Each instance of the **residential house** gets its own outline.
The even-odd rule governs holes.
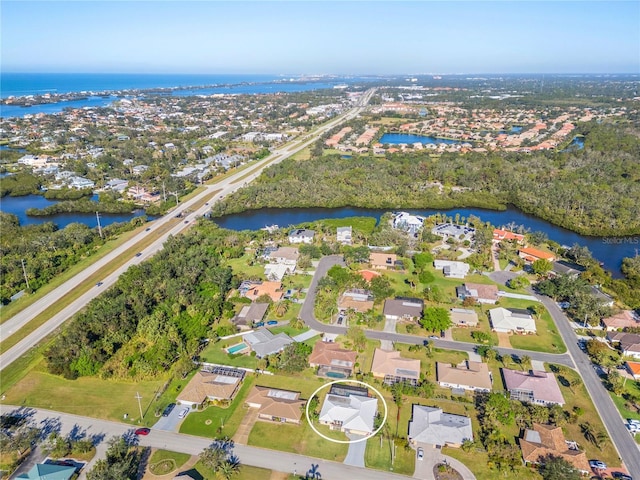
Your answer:
[[[475,233],[475,229],[471,227],[458,225],[454,224],[446,223],[438,225],[431,230],[431,233],[443,237],[445,240],[451,237],[457,240],[462,241],[467,240],[471,241]]]
[[[490,322],[492,330],[501,333],[523,333],[525,334],[536,333],[536,325],[534,320],[528,310],[524,309],[514,309],[516,308],[507,309],[500,307],[489,310]]]
[[[336,239],[338,243],[347,245],[351,245],[352,241],[352,226],[346,226],[344,227],[337,227],[337,235]]]
[[[550,406],[554,404],[564,405],[564,400],[554,375],[550,373],[542,371],[520,371],[501,368],[506,389],[508,390],[512,399],[514,399],[534,404]]]
[[[394,215],[392,223],[394,228],[398,229],[403,230],[413,235],[417,234],[421,229],[424,223],[425,217],[413,215],[409,213],[405,212],[400,212]]]
[[[392,270],[396,268],[396,263],[398,260],[397,255],[381,252],[370,252],[369,263],[373,269],[384,270]]]
[[[603,327],[608,331],[620,330],[626,328],[636,328],[640,327],[640,316],[634,310],[624,310],[614,315],[601,320]]]
[[[374,430],[374,419],[376,415],[378,402],[377,398],[368,396],[368,390],[360,388],[353,388],[342,386],[333,385],[330,391],[326,396],[319,415],[319,423],[327,425],[333,430],[339,430],[348,434],[363,435],[367,436],[372,434]]]
[[[470,268],[469,264],[464,262],[443,260],[434,260],[434,268],[442,270],[445,277],[450,278],[454,278],[463,279],[469,272]]]
[[[466,283],[461,286],[456,288],[456,292],[457,296],[460,300],[464,300],[466,298],[474,298],[477,302],[485,304],[495,304],[498,300],[498,288],[494,285],[490,285],[470,283]]]
[[[288,345],[294,342],[294,340],[284,333],[274,334],[265,327],[260,327],[258,329],[243,335],[243,341],[255,352],[257,357],[262,358],[281,351]]]
[[[317,341],[309,358],[310,367],[317,368],[317,375],[332,378],[347,378],[352,375],[356,360],[356,352],[343,348],[339,345],[333,342]]]
[[[295,267],[279,263],[274,264],[269,264],[265,265],[264,272],[265,277],[269,280],[274,281],[282,281],[285,275],[294,273]]]
[[[419,321],[422,317],[424,303],[422,299],[401,297],[397,297],[394,299],[387,299],[384,304],[383,313],[388,320],[396,320]]]
[[[68,184],[70,188],[79,189],[87,189],[95,187],[95,183],[88,179],[78,176],[74,176],[68,179]]]
[[[562,260],[552,262],[553,268],[551,273],[555,275],[562,275],[577,276],[586,269],[580,265],[570,262]]]
[[[245,371],[239,369],[218,366],[208,369],[198,371],[177,397],[177,401],[181,404],[192,406],[193,405],[200,405],[207,401],[232,400],[239,390],[245,375]]]
[[[520,249],[519,248],[518,253],[519,257],[530,263],[543,259],[552,262],[556,259],[555,255],[551,253],[531,247],[524,247]]]
[[[455,366],[448,363],[436,362],[436,366],[437,380],[440,386],[447,388],[458,389],[462,389],[472,391],[488,392],[492,390],[492,378],[487,364],[485,363],[466,360]]]
[[[74,477],[77,467],[65,465],[58,465],[51,463],[35,464],[29,471],[28,473],[18,475],[15,479],[38,480],[69,480]]]
[[[338,308],[347,310],[349,309],[363,313],[368,311],[373,308],[374,304],[372,293],[368,290],[360,289],[351,289],[344,292],[338,299]]]
[[[400,357],[400,352],[391,350],[375,349],[371,370],[375,378],[383,379],[384,383],[390,385],[400,382],[410,383],[412,385],[418,385],[420,378],[420,361],[417,359],[409,359]]]
[[[534,423],[532,429],[527,429],[524,433],[523,437],[518,439],[522,453],[523,459],[526,464],[538,464],[548,456],[558,457],[562,458],[583,474],[590,474],[591,470],[585,452],[578,450],[576,443],[566,441],[561,427],[550,425]]]
[[[373,278],[379,277],[381,274],[372,270],[361,270],[358,273],[368,282],[372,282],[370,281],[374,279]]]
[[[300,392],[291,391],[255,385],[249,393],[244,403],[250,408],[258,408],[258,419],[277,422],[299,424],[302,416],[305,401],[299,398]]]
[[[281,300],[284,294],[282,287],[282,283],[278,281],[265,281],[265,282],[253,284],[253,288],[252,288],[246,292],[245,296],[253,301],[262,296],[263,295],[267,295],[275,302]]]
[[[273,251],[268,254],[268,258],[270,262],[274,262],[280,264],[291,266],[295,269],[300,254],[297,248],[291,247],[281,247]]]
[[[632,375],[635,380],[640,380],[640,364],[639,362],[635,362],[627,361],[625,364],[626,370]]]
[[[250,303],[252,304],[243,306],[239,313],[233,317],[232,322],[242,330],[250,329],[252,325],[261,321],[262,321],[269,307],[269,303]]]
[[[476,327],[478,324],[478,316],[475,310],[456,308],[450,308],[450,318],[454,326],[459,327]]]
[[[289,233],[288,238],[289,243],[297,244],[300,243],[311,244],[315,235],[315,231],[306,229],[294,229]]]
[[[524,244],[525,237],[523,235],[511,232],[511,231],[499,229],[494,229],[493,234],[493,240],[497,242],[502,241],[515,241],[521,244]]]
[[[592,295],[597,299],[599,303],[605,306],[613,307],[614,301],[612,297],[603,292],[596,286],[591,286],[590,289]]]
[[[412,409],[412,417],[409,423],[408,441],[415,446],[419,444],[427,444],[439,448],[443,446],[459,447],[467,440],[473,441],[473,435],[471,419],[468,417],[446,413],[440,408],[431,407],[413,404]]]
[[[607,340],[611,343],[618,343],[621,351],[623,355],[636,358],[640,358],[640,334],[635,334],[619,332],[609,332],[607,335]]]

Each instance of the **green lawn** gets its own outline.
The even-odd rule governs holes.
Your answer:
[[[271,477],[272,471],[267,469],[245,465],[241,465],[240,472],[232,477],[235,480],[269,480]],[[220,478],[212,471],[206,467],[199,461],[195,464],[194,469],[206,480],[217,480]]]
[[[224,436],[233,437],[247,410],[243,407],[244,400],[255,381],[255,376],[248,375],[245,379],[243,385],[231,404],[225,408],[214,406],[210,406],[202,411],[193,412],[188,415],[183,422],[180,428],[180,433],[184,433],[194,435],[211,438]]]
[[[309,330],[309,327],[306,326],[302,329],[297,329],[293,328],[288,325],[280,325],[268,328],[273,334],[284,333],[292,337],[296,336]],[[279,322],[283,320],[277,319]]]
[[[566,347],[558,332],[557,328],[549,313],[546,310],[543,315],[536,321],[537,334],[533,335],[510,335],[510,342],[513,348],[542,352],[555,353],[566,353]]]
[[[522,466],[517,467],[515,471],[507,472],[501,474],[494,469],[489,468],[489,462],[487,452],[475,450],[468,453],[459,448],[444,447],[441,452],[460,461],[471,470],[478,480],[494,480],[498,478],[505,478],[523,480],[541,480],[542,476],[533,468]]]
[[[145,415],[143,425],[150,426],[156,421],[154,415],[156,394],[164,384],[163,380],[131,382],[112,380],[104,380],[93,377],[82,377],[75,380],[68,380],[37,369],[30,372],[5,393],[4,403],[50,409],[68,413],[117,421],[123,421],[123,415],[127,412],[129,422],[136,425],[139,419],[138,406],[135,396],[139,393],[142,397],[142,408]]]
[[[364,234],[365,236],[369,236],[373,231],[376,225],[376,219],[373,217],[346,217],[348,218],[332,219],[326,219],[318,220],[317,223],[321,223],[329,227],[334,228],[346,226],[351,226],[354,231]]]
[[[348,449],[348,445],[335,443],[322,438],[313,431],[303,415],[302,425],[282,424],[260,421],[256,422],[249,437],[249,445],[266,448],[296,453],[313,457],[342,462],[346,456]],[[322,434],[341,440],[346,440],[346,436],[340,432],[332,432],[323,427]]]
[[[394,464],[391,467],[391,448],[388,440],[384,439],[381,447],[380,436],[368,439],[365,454],[365,465],[369,468],[393,472],[393,473],[412,476],[415,469],[415,450],[401,447],[396,447]]]
[[[156,475],[165,475],[178,469],[188,461],[192,457],[188,454],[181,453],[158,449],[153,453],[148,462],[148,467],[151,472]]]

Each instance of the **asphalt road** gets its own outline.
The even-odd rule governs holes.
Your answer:
[[[314,330],[326,333],[345,334],[347,327],[325,324],[318,321],[315,317],[313,312],[318,281],[325,276],[328,270],[335,265],[345,265],[341,255],[332,255],[321,258],[311,283],[304,303],[301,309],[300,316],[305,323]],[[528,356],[533,360],[559,364],[574,368],[574,362],[569,354],[554,354],[507,348],[496,347],[496,350],[502,355]],[[402,334],[373,330],[365,330],[366,336],[371,339],[384,340],[407,344],[422,344],[425,339],[424,337]],[[440,339],[431,340],[435,347],[444,349],[474,352],[478,345],[470,343]]]
[[[591,362],[586,354],[581,351],[577,343],[577,337],[570,325],[567,317],[553,300],[547,297],[536,295],[552,316],[582,378],[589,394],[624,464],[633,478],[640,479],[640,451],[634,439],[624,426],[624,422],[602,382],[594,370]]]
[[[187,228],[199,217],[203,215],[211,208],[205,204],[197,210],[187,214],[183,212],[193,210],[193,206],[207,197],[217,190],[221,190],[216,199],[212,199],[210,204],[234,192],[257,178],[266,167],[277,163],[305,148],[330,129],[345,121],[356,117],[366,105],[376,89],[367,91],[352,110],[319,127],[314,133],[273,152],[270,156],[246,170],[238,172],[213,184],[205,185],[204,191],[179,205],[170,213],[154,221],[149,231],[144,230],[37,301],[0,325],[0,337],[3,341],[16,332],[49,307],[85,282],[98,271],[121,256],[129,249],[148,236],[157,237],[152,244],[142,251],[140,257],[133,257],[116,271],[102,279],[102,286],[91,287],[88,291],[0,356],[0,370],[5,368],[47,336],[80,310],[91,300],[114,283],[120,275],[130,266],[141,262],[162,249],[164,243],[170,235],[175,235]],[[163,234],[157,234],[159,230],[179,214],[183,215],[180,222]]]
[[[73,428],[77,432],[82,432],[88,437],[95,437],[98,442],[97,450],[104,456],[105,444],[111,437],[125,435],[138,440],[140,446],[159,448],[192,455],[197,455],[211,444],[211,439],[152,429],[149,435],[136,437],[133,434],[134,428],[126,424],[40,409],[30,409],[32,420],[41,427],[46,425],[50,430],[55,430],[67,435]],[[235,445],[234,452],[242,464],[291,473],[295,470],[300,474],[309,470],[312,464],[317,464],[323,479],[328,480],[334,479],[365,480],[394,480],[407,479],[408,477],[390,473],[347,465],[341,463],[284,452],[240,445]],[[7,405],[0,405],[0,413],[4,414],[14,411],[19,407]]]

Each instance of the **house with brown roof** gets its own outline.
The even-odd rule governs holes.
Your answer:
[[[633,376],[635,380],[640,380],[640,364],[639,362],[635,362],[627,361],[625,364],[626,370]]]
[[[475,310],[468,309],[454,308],[450,308],[450,317],[452,322],[454,326],[459,327],[476,327],[478,324],[478,316]]]
[[[385,300],[383,311],[386,318],[390,320],[398,320],[417,321],[422,318],[424,304],[423,300],[415,298],[397,297],[394,299],[389,299]]]
[[[461,300],[468,298],[474,298],[477,302],[485,304],[495,304],[498,300],[498,290],[497,286],[493,285],[470,283],[466,283],[456,288],[457,297]]]
[[[556,404],[562,406],[565,402],[554,375],[548,372],[531,370],[532,371],[520,371],[501,368],[505,386],[510,394],[510,398],[534,404],[549,406]]]
[[[214,367],[214,368],[198,371],[177,397],[177,401],[181,404],[188,405],[200,405],[207,401],[233,400],[241,385],[245,375],[245,371],[239,369],[224,367]]]
[[[541,250],[531,247],[525,247],[518,250],[519,257],[523,259],[527,262],[532,263],[538,260],[543,259],[553,262],[556,258],[555,254]]]
[[[291,266],[294,271],[299,257],[300,255],[298,249],[293,247],[279,247],[279,248],[270,252],[268,256],[268,260],[275,263],[280,264]]]
[[[343,309],[349,309],[363,313],[368,311],[373,308],[374,304],[372,293],[370,291],[362,289],[351,289],[344,292],[338,299],[338,308]]]
[[[466,360],[459,364],[454,366],[448,363],[436,362],[437,380],[440,386],[448,388],[462,389],[472,391],[488,392],[492,390],[492,378],[487,364],[485,363]]]
[[[601,320],[603,327],[608,331],[620,330],[626,328],[635,328],[640,327],[640,316],[634,310],[624,310],[614,315]]]
[[[282,288],[282,283],[278,281],[265,281],[261,283],[253,285],[246,293],[245,296],[253,301],[263,295],[267,295],[275,302],[276,302],[282,299],[284,295],[284,292]]]
[[[561,428],[551,425],[534,423],[532,429],[527,429],[522,438],[518,438],[524,462],[528,464],[538,464],[548,455],[561,457],[582,473],[587,474],[591,471],[585,452],[578,450],[576,442],[567,442]]]
[[[400,382],[405,382],[414,385],[418,384],[420,377],[420,361],[417,359],[409,359],[400,357],[400,352],[391,350],[375,349],[371,370],[373,377],[383,379],[384,383],[390,385]]]
[[[394,254],[375,252],[370,253],[369,262],[372,268],[380,270],[392,270],[396,268],[396,263],[398,259],[396,254]]]
[[[333,342],[328,342],[320,341],[315,343],[313,350],[309,358],[309,363],[311,367],[318,368],[316,375],[333,378],[347,378],[352,375],[356,360],[356,352],[351,350],[345,349]]]
[[[263,420],[286,423],[300,424],[300,420],[303,412],[305,401],[299,398],[300,392],[291,391],[256,385],[249,393],[244,403],[250,408],[258,408],[258,418]]]
[[[607,334],[607,339],[611,344],[618,343],[623,355],[627,356],[631,356],[636,358],[640,358],[640,335],[620,332],[611,332]]]
[[[510,241],[514,240],[519,243],[524,243],[524,235],[514,233],[510,231],[506,230],[498,229],[494,229],[493,234],[493,239],[496,243],[504,240],[506,241]]]

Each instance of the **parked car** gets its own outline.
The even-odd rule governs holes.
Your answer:
[[[275,320],[269,320],[267,323],[267,325],[276,325],[279,323]]]
[[[433,335],[429,336],[429,339],[439,339],[440,337],[436,335]]]
[[[590,459],[589,464],[592,469],[599,469],[597,470],[603,469],[601,470],[607,469],[607,465],[603,462],[598,460],[591,460]]]
[[[258,322],[254,325],[257,327],[262,327],[266,324],[262,321]]]
[[[166,417],[169,416],[169,415],[175,407],[177,405],[174,403],[170,403],[164,410],[162,414],[162,416]]]
[[[135,430],[134,434],[137,435],[148,435],[150,432],[150,428],[139,428]]]
[[[179,412],[178,417],[182,419],[182,418],[186,417],[186,416],[189,412],[189,408],[185,408]]]
[[[614,479],[625,480],[633,480],[633,478],[629,475],[622,472],[612,472],[612,476]]]
[[[423,460],[424,456],[424,452],[422,447],[419,447],[417,450],[417,456],[418,460]]]

